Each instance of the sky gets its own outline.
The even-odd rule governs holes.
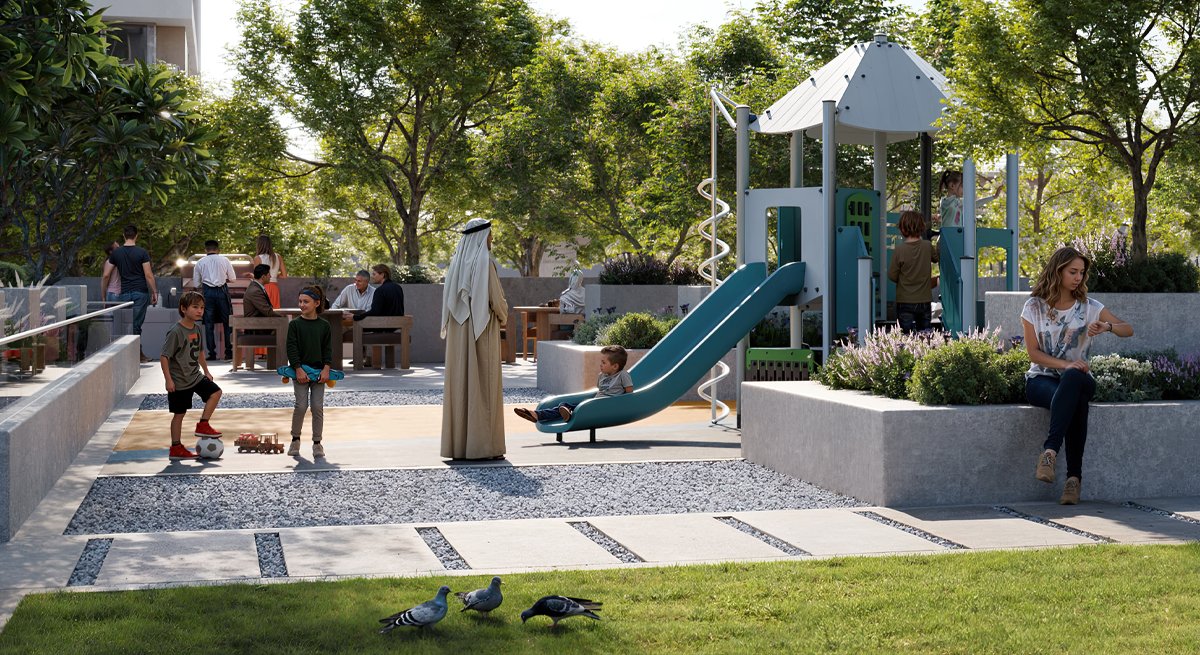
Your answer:
[[[703,24],[715,27],[721,24],[730,10],[751,10],[758,0],[607,0],[600,2],[593,0],[527,0],[536,11],[569,20],[576,35],[586,40],[605,43],[627,52],[639,51],[652,45],[674,45],[679,35],[692,25]],[[236,42],[239,30],[235,20],[237,0],[203,0],[201,19],[201,75],[209,82],[220,84],[232,79],[232,68],[226,63],[228,46]],[[917,11],[924,6],[924,0],[900,0]],[[283,0],[290,4],[299,4],[299,0]]]

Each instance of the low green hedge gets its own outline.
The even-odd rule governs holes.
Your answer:
[[[596,315],[577,325],[572,340],[579,345],[619,345],[629,349],[640,349],[651,348],[664,338],[669,331],[680,321],[680,317],[672,315],[656,315],[640,312],[635,312],[622,315]]]
[[[817,379],[831,388],[867,391],[876,395],[912,400],[927,405],[1024,403],[1025,399],[1025,375],[1031,365],[1025,349],[1018,343],[1004,351],[997,332],[976,332],[948,342],[938,333],[923,335],[904,335],[897,329],[873,332],[862,346],[843,344],[819,371]],[[1095,402],[1138,402],[1165,399],[1200,400],[1200,353],[1183,357],[1169,350],[1163,351],[1095,356],[1089,359],[1090,370],[1097,383]]]

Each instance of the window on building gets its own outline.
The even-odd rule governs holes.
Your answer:
[[[131,64],[137,61],[147,61],[149,53],[150,26],[134,24],[121,24],[114,27],[112,36],[116,38],[110,39],[110,54],[116,57],[124,64]]]

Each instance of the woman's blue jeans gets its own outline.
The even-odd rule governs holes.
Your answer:
[[[1067,475],[1081,478],[1082,460],[1086,442],[1089,402],[1094,396],[1096,384],[1091,375],[1076,369],[1068,369],[1059,377],[1039,375],[1028,378],[1026,384],[1026,396],[1031,405],[1050,409],[1050,420],[1047,438],[1043,448],[1059,452],[1065,441],[1066,449]]]

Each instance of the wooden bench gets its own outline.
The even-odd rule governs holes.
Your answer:
[[[395,351],[399,346],[400,356],[399,369],[410,369],[410,353],[411,333],[414,323],[412,315],[404,316],[376,316],[354,321],[353,334],[354,370],[360,370],[365,367],[361,355],[365,346],[371,346],[373,351],[372,356],[375,366],[381,368],[396,368]],[[380,329],[399,330],[383,333],[367,333],[368,329]]]
[[[267,365],[269,369],[276,369],[282,361],[286,361],[286,341],[288,322],[287,316],[261,317],[231,316],[233,364],[231,371],[238,371],[242,361],[242,350],[246,348],[267,348]],[[270,334],[242,334],[241,330],[259,330],[270,331]],[[252,352],[250,357],[246,362],[246,370],[254,370],[254,356]]]

